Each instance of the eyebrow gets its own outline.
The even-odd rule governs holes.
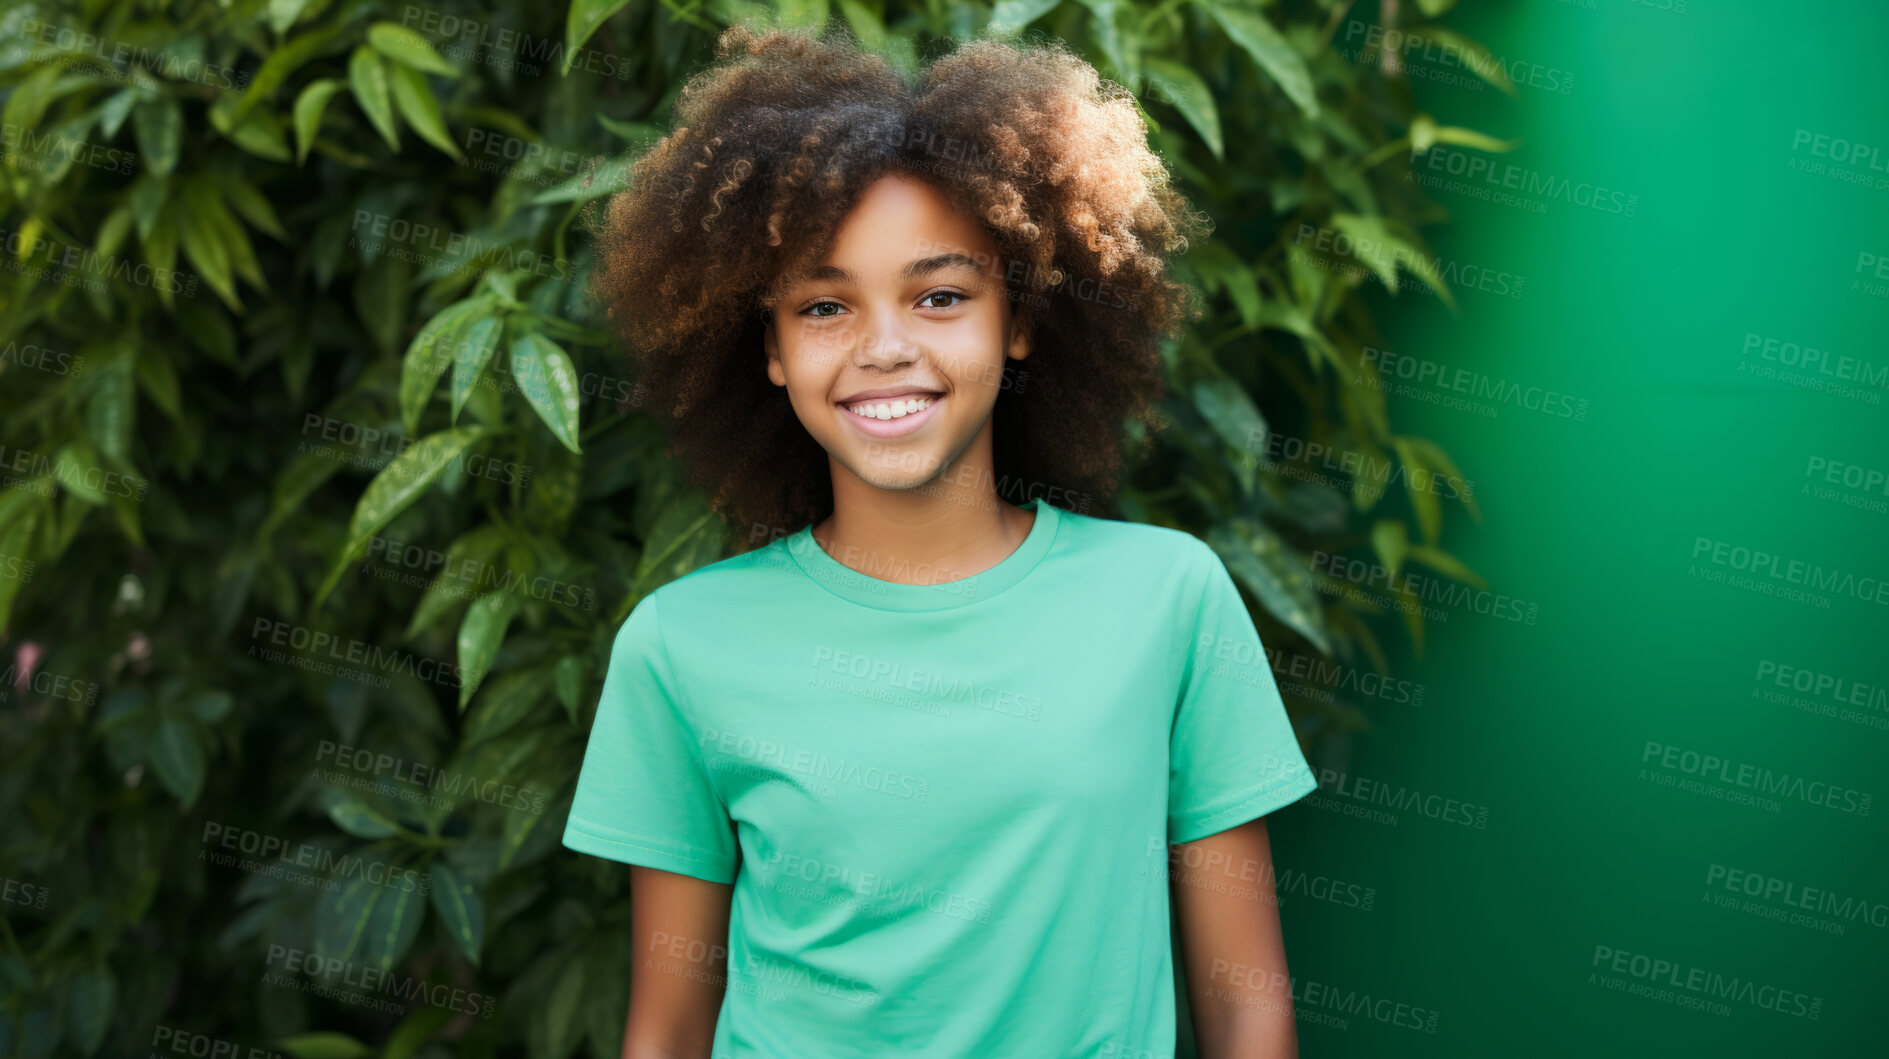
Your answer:
[[[922,277],[947,268],[962,267],[981,273],[982,269],[972,258],[960,253],[947,253],[911,261],[902,272],[900,278],[906,280]],[[848,271],[833,265],[818,265],[803,273],[803,279],[809,281],[829,281],[849,283],[857,282],[855,277]]]

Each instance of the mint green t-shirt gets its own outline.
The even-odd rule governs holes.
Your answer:
[[[1220,832],[1296,801],[1317,787],[1294,736],[1249,612],[1217,554],[1180,530],[1090,517],[1032,499],[1035,522],[1017,551],[982,574],[938,585],[905,585],[850,570],[802,531],[689,573],[641,599],[618,634],[563,842],[573,850],[733,885],[726,988],[713,1043],[714,1059],[967,1059],[1169,1059],[1177,1042],[1167,846]],[[671,939],[635,959],[635,973],[700,974],[710,939]]]

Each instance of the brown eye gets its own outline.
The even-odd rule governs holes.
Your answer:
[[[941,305],[933,303],[933,299],[942,298],[952,298],[962,301],[966,296],[957,292],[940,290],[927,294],[923,300],[927,307],[940,309],[954,307],[957,302]]]
[[[801,314],[821,318],[826,318],[836,314],[830,313],[823,313],[814,311],[824,307],[831,307],[837,310],[841,307],[837,303],[830,301],[817,302],[803,310]]]

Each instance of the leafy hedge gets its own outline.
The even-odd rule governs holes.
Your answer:
[[[684,489],[586,290],[585,205],[623,184],[627,154],[661,133],[675,90],[723,25],[765,9],[739,2],[580,0],[564,14],[521,0],[485,5],[371,0],[91,1],[11,7],[0,20],[6,276],[0,276],[0,736],[6,1052],[25,1055],[280,1050],[303,1056],[515,1051],[616,1056],[630,969],[626,870],[560,850],[558,839],[613,632],[644,592],[726,553],[739,535]],[[1346,3],[1082,0],[959,4],[813,0],[777,5],[795,25],[835,20],[909,68],[947,35],[1030,32],[1061,36],[1138,94],[1161,149],[1218,230],[1181,265],[1211,296],[1212,315],[1169,353],[1175,399],[1116,516],[1183,527],[1212,542],[1251,595],[1268,644],[1383,669],[1370,604],[1348,599],[1308,555],[1362,551],[1392,570],[1412,561],[1473,581],[1442,549],[1438,492],[1391,483],[1459,473],[1437,445],[1393,431],[1364,346],[1377,344],[1368,304],[1412,281],[1451,299],[1415,228],[1441,216],[1406,177],[1413,146],[1507,147],[1418,113],[1392,52],[1351,62],[1332,45],[1340,24],[1439,16],[1449,0],[1354,13]],[[1308,737],[1363,727],[1366,712],[1340,700],[1290,702]],[[1357,457],[1334,474],[1315,449]]]

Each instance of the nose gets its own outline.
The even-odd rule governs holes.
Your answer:
[[[868,314],[868,318],[855,336],[854,358],[856,366],[865,367],[894,368],[911,362],[917,357],[919,350],[906,331],[900,314],[893,311],[880,311]]]

